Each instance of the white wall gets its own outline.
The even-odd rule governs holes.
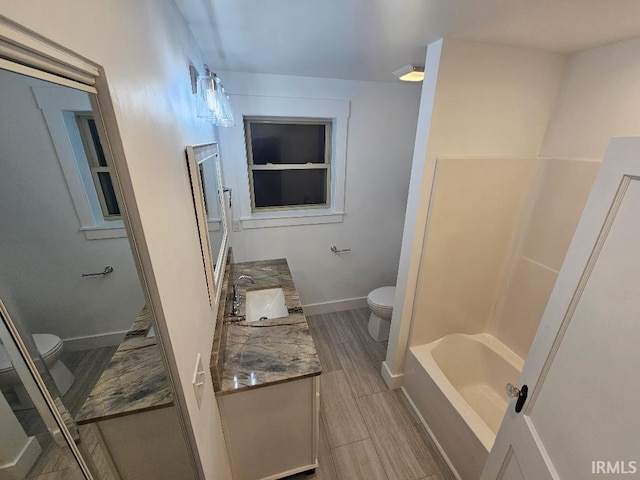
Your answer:
[[[590,158],[602,160],[607,145],[611,137],[640,135],[640,62],[637,57],[640,46],[640,37],[580,52],[569,57],[566,72],[556,110],[543,146],[542,153],[547,156],[558,156],[572,158]]]
[[[350,101],[346,158],[345,215],[342,223],[248,229],[233,233],[232,242],[235,262],[283,257],[288,259],[303,305],[309,305],[365,297],[373,288],[395,284],[397,274],[419,99],[420,86],[416,84],[367,82],[229,72],[218,72],[227,90],[231,95],[253,95],[275,97],[346,100]],[[225,184],[233,188],[234,196],[243,190],[240,182],[248,183],[244,142],[233,139],[224,129],[219,129]],[[332,245],[353,249],[351,253],[338,256],[329,251]],[[235,207],[234,215],[237,219],[240,211]]]
[[[539,153],[560,87],[565,60],[564,56],[543,52],[446,38],[443,43],[426,150],[422,144],[415,147],[424,151],[424,170],[422,174],[420,192],[413,192],[422,205],[428,205],[430,196],[436,158],[443,155],[506,156],[535,155]],[[390,375],[399,375],[402,371],[408,335],[398,336],[397,345],[389,349],[385,365]],[[406,332],[411,319],[414,292],[412,288],[407,288],[408,298],[401,302],[397,298],[394,309],[402,309],[401,317],[394,315],[392,331]],[[416,231],[411,247],[411,264],[420,264],[426,231]],[[422,209],[420,224],[428,214],[427,209]],[[413,277],[406,280],[410,283],[416,281]],[[419,295],[419,287],[414,294]]]
[[[11,288],[16,303],[31,332],[53,333],[66,340],[78,337],[92,337],[128,330],[145,302],[129,244],[127,238],[86,240],[73,204],[41,110],[37,106],[31,87],[49,85],[42,81],[0,70],[0,221],[2,234],[0,238],[0,262],[5,284]],[[106,278],[82,278],[81,274],[100,271],[107,265],[114,266],[114,272]],[[85,101],[90,110],[88,94],[78,91],[71,92]],[[107,341],[119,341],[117,334],[114,339],[107,337]]]
[[[201,68],[202,60],[194,40],[174,3],[169,0],[139,0],[132,2],[61,0],[54,3],[27,0],[3,3],[3,15],[98,63],[104,67],[126,158],[126,167],[120,171],[128,196],[128,207],[140,218],[141,228],[136,230],[137,238],[145,242],[154,282],[152,295],[161,299],[156,306],[161,321],[166,322],[179,376],[177,383],[183,390],[207,479],[226,479],[230,478],[219,414],[208,375],[202,405],[198,407],[190,381],[199,352],[205,361],[209,358],[214,331],[216,306],[212,308],[209,303],[190,191],[184,151],[186,145],[211,141],[214,135],[210,124],[196,119],[196,110],[189,79],[189,62]]]

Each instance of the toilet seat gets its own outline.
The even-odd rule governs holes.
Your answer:
[[[37,334],[37,333],[33,335],[34,340],[39,352],[43,359],[53,356],[61,350],[63,346],[62,340],[58,336],[51,334]]]
[[[368,303],[373,306],[380,309],[387,310],[392,310],[394,302],[395,296],[395,286],[387,286],[378,288],[370,292],[367,298]]]
[[[62,341],[58,336],[50,334],[33,334],[34,341],[42,358],[45,360],[58,353],[62,349],[63,345]],[[3,345],[0,344],[0,374],[7,373],[14,370],[13,366],[6,350]]]
[[[40,356],[47,367],[52,380],[55,384],[60,395],[65,395],[69,390],[74,382],[75,378],[73,374],[64,364],[61,359],[63,348],[63,342],[58,336],[51,334],[33,334],[32,336]],[[3,392],[12,390],[17,398],[18,403],[16,407],[18,410],[22,410],[34,407],[33,401],[21,381],[4,346],[0,343],[0,386]]]

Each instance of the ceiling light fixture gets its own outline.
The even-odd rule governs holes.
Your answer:
[[[393,72],[393,74],[397,77],[402,81],[407,81],[416,82],[424,80],[424,67],[415,65],[409,64]]]

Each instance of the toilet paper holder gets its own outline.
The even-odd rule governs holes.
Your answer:
[[[80,276],[85,277],[90,277],[105,276],[105,277],[114,271],[113,267],[109,265],[107,266],[106,266],[102,272],[92,273],[83,274]]]

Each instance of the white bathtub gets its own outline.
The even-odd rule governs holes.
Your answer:
[[[403,389],[428,427],[446,458],[459,477],[464,480],[475,480],[479,477],[508,405],[504,386],[509,382],[515,384],[522,369],[523,360],[491,334],[451,334],[425,345],[410,347],[407,357]]]

